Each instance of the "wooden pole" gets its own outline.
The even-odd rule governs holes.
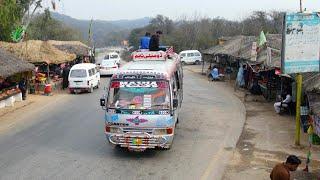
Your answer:
[[[300,114],[301,114],[300,110],[301,104],[302,88],[302,75],[299,73],[296,78],[297,86],[296,93],[297,91],[296,98],[296,122],[295,139],[295,145],[299,146],[300,144],[300,129],[301,125],[300,118],[301,117]]]

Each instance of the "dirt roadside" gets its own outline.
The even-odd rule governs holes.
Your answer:
[[[245,97],[246,91],[242,90],[238,90],[237,92],[232,92],[244,103],[246,110],[246,122],[231,159],[225,171],[222,179],[228,180],[241,179],[245,180],[270,179],[269,175],[274,165],[284,161],[289,154],[294,154],[300,157],[303,162],[300,166],[297,172],[292,173],[292,179],[299,180],[309,180],[317,179],[320,174],[320,146],[313,146],[311,150],[312,158],[309,168],[310,174],[302,171],[305,167],[306,157],[308,150],[308,136],[301,131],[301,146],[298,147],[294,145],[295,121],[294,116],[282,115],[282,116],[275,114],[273,107],[273,102],[266,102],[263,97],[254,97],[249,95]],[[233,81],[226,81],[224,82],[211,82],[225,87],[229,90],[233,90]],[[201,74],[202,67],[198,66],[187,66],[184,68],[196,73]]]
[[[298,171],[292,174],[292,178],[297,180],[316,179],[319,174],[319,164],[320,166],[319,156],[320,148],[316,146],[312,146],[312,160],[309,169],[311,170],[309,174],[301,170],[305,168],[306,156],[308,150],[307,135],[302,133],[301,140],[301,147],[294,146],[294,139],[295,121],[293,116],[285,115],[281,116],[274,113],[273,104],[267,102],[260,96],[257,101],[250,99],[244,102],[247,110],[247,119],[241,136],[237,144],[237,147],[234,153],[233,157],[228,166],[223,179],[227,180],[238,179],[254,180],[255,179],[270,179],[269,175],[274,165],[281,162],[285,161],[286,157],[291,154],[295,154],[301,158],[303,162]]]

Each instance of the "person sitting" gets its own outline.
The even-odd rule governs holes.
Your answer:
[[[283,100],[279,102],[274,103],[274,108],[276,113],[280,114],[281,110],[282,107],[286,107],[287,108],[292,101],[292,97],[288,91],[286,94],[286,98]]]
[[[146,32],[145,36],[141,37],[140,40],[140,49],[148,50],[149,49],[150,35],[152,35],[148,32]]]
[[[219,80],[219,72],[217,67],[215,65],[212,71],[211,70],[212,81],[217,80]]]

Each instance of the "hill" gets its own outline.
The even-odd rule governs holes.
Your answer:
[[[120,20],[112,21],[94,20],[93,22],[93,26],[92,30],[93,34],[93,39],[97,47],[102,47],[112,45],[119,45],[121,41],[127,38],[129,34],[132,29],[137,28],[143,27],[149,24],[151,18],[146,17],[141,19],[129,20]],[[51,12],[52,17],[57,20],[61,21],[65,24],[71,27],[80,31],[84,40],[88,39],[88,32],[90,24],[90,20],[81,20],[73,18],[69,16],[53,12]]]

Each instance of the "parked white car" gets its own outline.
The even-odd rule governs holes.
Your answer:
[[[118,71],[119,67],[119,63],[117,63],[117,60],[112,60],[114,59],[108,60],[110,59],[105,59],[103,60],[102,60],[100,65],[99,67],[101,76],[102,75],[112,75],[116,72]]]
[[[77,64],[73,66],[70,70],[68,79],[69,81],[69,89],[70,93],[78,93],[83,91],[87,91],[91,93],[93,92],[94,88],[99,88],[100,82],[100,75],[99,70],[95,64],[87,63],[83,63],[81,64]]]
[[[112,53],[109,53],[105,56],[103,60],[111,60],[116,61],[116,63],[120,64],[121,59],[119,54],[115,52],[110,52]]]
[[[179,53],[179,54],[182,64],[200,64],[202,61],[202,57],[201,53],[197,50],[186,50]]]

